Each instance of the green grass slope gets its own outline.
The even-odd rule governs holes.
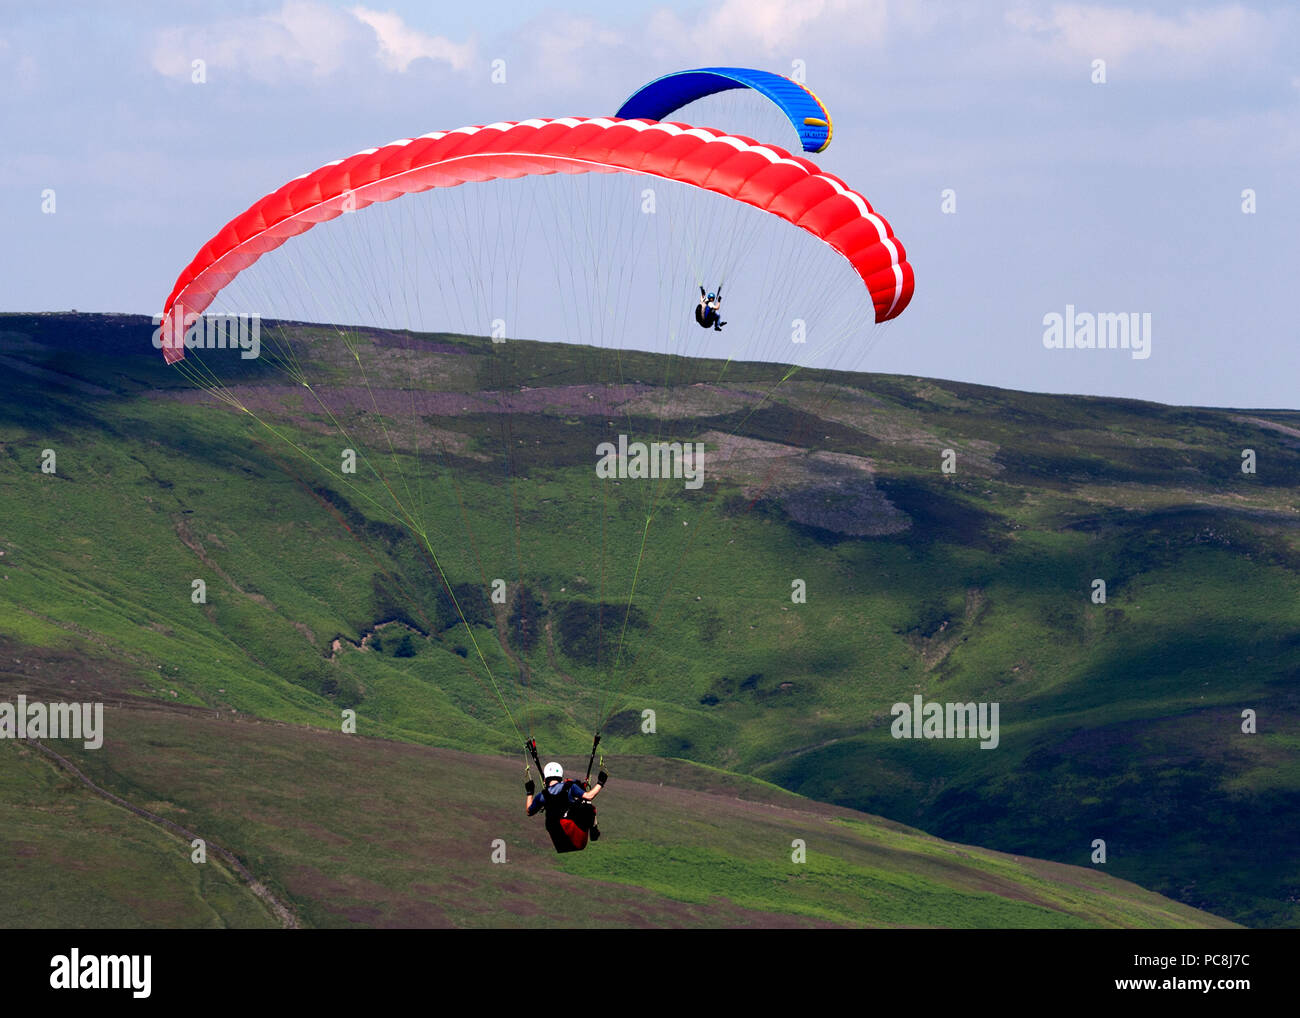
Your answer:
[[[356,709],[364,734],[413,746],[496,753],[519,750],[511,718],[550,751],[579,751],[602,716],[611,759],[685,758],[988,849],[1088,866],[1094,839],[1107,842],[1107,873],[1249,925],[1300,925],[1300,732],[1296,723],[1300,636],[1300,413],[1165,407],[1125,400],[1041,396],[927,379],[806,372],[781,386],[759,412],[737,412],[734,397],[763,384],[770,368],[731,364],[724,385],[652,383],[667,372],[651,355],[628,355],[618,378],[639,387],[612,415],[574,401],[574,389],[611,377],[590,352],[561,345],[436,337],[427,343],[429,405],[389,457],[454,587],[466,626],[429,567],[420,541],[385,509],[376,486],[339,484],[244,416],[204,402],[148,348],[148,321],[127,316],[0,315],[0,670],[29,685],[47,674],[104,682],[164,704],[337,731],[340,710]],[[727,458],[696,501],[678,488],[614,489],[593,477],[592,449],[620,430],[649,435],[671,404]],[[963,742],[890,738],[890,705],[919,693],[928,701],[998,701],[1002,725],[997,750]],[[243,395],[321,463],[336,459],[339,443],[299,395],[272,388],[251,364]],[[299,329],[302,353],[342,393],[348,381],[319,330]],[[532,402],[510,414],[511,472],[502,479],[500,393],[527,393]],[[493,577],[509,579],[510,604],[492,607],[485,594]],[[359,413],[347,423],[374,448],[373,423]],[[442,458],[421,458],[420,437],[436,436]],[[1258,473],[1241,473],[1242,449],[1256,451]],[[58,453],[57,473],[40,472],[43,449]],[[793,579],[806,581],[807,604],[790,601]],[[1106,603],[1089,599],[1094,578],[1107,581]],[[207,603],[191,601],[193,579],[207,582]],[[940,471],[943,450],[956,451],[957,473]],[[1258,733],[1241,732],[1243,710],[1256,712]],[[635,575],[634,611],[622,610]]]
[[[232,852],[300,927],[842,926],[1222,928],[1231,924],[1102,873],[946,843],[892,822],[809,801],[750,779],[659,758],[625,758],[599,803],[603,838],[580,855],[556,856],[538,818],[525,819],[517,764],[505,759],[236,718],[207,709],[157,705],[97,688],[110,701],[102,750],[57,747],[95,786]],[[99,796],[27,745],[0,743],[6,822],[0,829],[0,892],[8,925],[92,927],[257,927],[277,924],[276,914],[220,865],[192,863],[189,842]],[[793,858],[800,841],[806,858]]]

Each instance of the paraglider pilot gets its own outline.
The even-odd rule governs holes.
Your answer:
[[[581,851],[586,847],[589,838],[597,841],[600,835],[596,819],[596,810],[592,802],[609,778],[603,769],[599,772],[596,785],[584,792],[582,783],[564,778],[562,765],[553,761],[545,766],[543,773],[546,788],[538,793],[532,780],[525,781],[527,816],[532,816],[545,808],[546,814],[545,825],[558,853]]]
[[[701,284],[700,290],[701,298],[695,310],[695,317],[698,324],[705,328],[712,326],[715,331],[720,331],[727,323],[720,320],[721,287],[720,285],[716,293],[708,293]]]

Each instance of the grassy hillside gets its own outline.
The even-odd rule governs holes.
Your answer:
[[[279,925],[274,911],[214,857],[205,866],[190,863],[189,833],[230,850],[299,927],[659,926],[1226,927],[1229,923],[1094,871],[949,844],[888,821],[809,801],[758,782],[678,761],[626,757],[600,803],[603,838],[589,853],[556,857],[538,819],[524,819],[518,769],[510,760],[234,718],[211,710],[142,703],[96,684],[109,701],[109,738],[100,752],[57,746],[90,783],[187,830],[180,838],[109,802],[28,745],[0,743],[4,822],[0,827],[0,883],[8,926],[58,925],[127,928],[146,926],[258,927]],[[796,838],[806,845],[806,861],[792,861]]]
[[[947,381],[806,372],[772,390],[769,367],[714,365],[669,372],[650,355],[627,355],[614,377],[592,350],[512,341],[503,351],[469,337],[373,338],[380,393],[395,392],[411,348],[429,365],[407,433],[381,435],[319,329],[294,330],[303,358],[344,408],[349,436],[384,452],[431,544],[425,548],[372,483],[342,484],[249,417],[205,400],[149,349],[147,320],[123,316],[0,316],[0,669],[13,690],[47,676],[111,679],[123,697],[337,731],[340,708],[356,708],[363,734],[426,760],[430,749],[518,753],[512,719],[551,752],[580,752],[603,717],[610,760],[676,758],[761,778],[814,799],[877,814],[955,841],[1087,867],[1095,838],[1107,841],[1106,873],[1249,925],[1300,924],[1297,683],[1300,672],[1300,413],[1170,408],[1131,401],[1029,395]],[[619,432],[651,436],[667,420],[708,442],[716,466],[699,498],[669,484],[613,487],[593,477],[592,449]],[[859,871],[831,910],[816,912],[825,884],[805,899],[756,891],[746,877],[771,890],[789,847],[724,878],[709,892],[813,921],[905,923]],[[891,706],[920,692],[927,701],[998,701],[1000,744],[890,738]],[[321,464],[336,462],[340,443],[310,402],[249,362],[239,395]],[[654,839],[563,861],[656,894],[683,881]],[[921,924],[1032,925],[1027,913],[938,900]],[[838,823],[836,865],[861,865],[862,828]],[[682,844],[686,867],[734,839],[698,829]],[[234,840],[284,852],[271,835],[236,830]],[[454,604],[427,560],[431,547],[453,586]],[[488,602],[492,578],[508,580],[508,604]],[[1120,914],[1069,910],[1087,921],[1125,923]],[[42,450],[56,450],[57,472],[41,473]],[[1245,709],[1257,712],[1258,734],[1241,733]],[[1256,450],[1258,472],[1241,473],[1245,448]],[[193,579],[206,581],[207,603],[191,601]],[[793,580],[806,582],[807,603],[790,600]],[[956,452],[956,474],[940,471],[945,449]],[[1105,604],[1090,599],[1095,578],[1106,580]],[[511,802],[518,764],[501,772]],[[191,713],[164,723],[188,734]]]

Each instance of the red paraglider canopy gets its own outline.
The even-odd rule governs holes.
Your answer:
[[[411,193],[470,182],[552,173],[629,172],[661,177],[715,192],[778,216],[818,237],[847,259],[871,292],[877,323],[894,318],[905,309],[913,293],[913,272],[889,225],[861,195],[808,160],[777,147],[712,129],[683,124],[607,118],[538,119],[471,126],[391,143],[324,166],[290,182],[260,200],[221,229],[200,251],[180,275],[164,307],[163,351],[168,364],[184,358],[184,317],[203,313],[225,285],[264,254],[317,224],[351,211]]]

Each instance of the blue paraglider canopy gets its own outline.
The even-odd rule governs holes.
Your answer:
[[[677,72],[659,78],[644,86],[627,99],[616,114],[623,119],[663,120],[682,106],[709,95],[731,89],[750,88],[764,95],[781,109],[798,133],[803,149],[808,152],[822,152],[830,143],[832,131],[830,116],[822,103],[807,87],[789,78],[767,71],[735,67],[714,67]]]

